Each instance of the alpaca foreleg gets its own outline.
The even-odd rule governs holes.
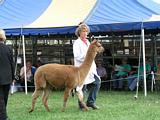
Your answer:
[[[71,90],[70,88],[66,88],[64,92],[64,99],[63,106],[61,111],[64,112],[65,110],[67,101],[69,97]]]
[[[42,94],[42,90],[35,89],[35,90],[32,96],[32,106],[30,111],[28,112],[30,113],[34,111],[35,104],[38,97]]]
[[[49,88],[48,88],[44,89],[44,90],[42,98],[42,102],[48,112],[50,112],[50,110],[48,106],[48,102],[49,92],[50,92]]]
[[[76,93],[78,97],[78,99],[80,103],[83,107],[83,109],[81,110],[88,111],[89,109],[83,100],[84,100],[83,94],[82,90],[77,91]]]

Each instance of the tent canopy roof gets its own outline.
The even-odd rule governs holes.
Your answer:
[[[103,32],[129,30],[137,30],[141,29],[143,22],[143,27],[147,29],[155,29],[160,27],[160,3],[155,2],[155,0],[66,0],[68,1],[62,0],[13,0],[15,1],[7,0],[0,0],[0,27],[6,30],[7,35],[16,35],[23,34],[28,35],[26,34],[36,35],[40,34],[44,35],[49,34],[74,34],[76,27],[80,22],[84,22],[88,24],[91,28],[91,32],[97,33]]]

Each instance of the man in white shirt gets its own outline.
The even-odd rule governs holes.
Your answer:
[[[74,65],[76,66],[80,66],[83,62],[85,57],[90,44],[90,42],[86,38],[90,31],[89,27],[85,24],[84,23],[80,24],[76,30],[75,34],[77,35],[78,39],[74,42],[73,47],[74,61]],[[89,94],[87,101],[87,106],[92,108],[94,109],[98,109],[99,107],[95,104],[97,96],[100,86],[100,82],[101,82],[100,78],[97,73],[96,69],[96,65],[94,60],[92,64],[92,65],[88,74],[86,77],[86,78],[82,86],[78,86],[76,90],[83,94],[82,89],[85,86],[83,85],[87,85],[87,89],[88,88],[90,93]],[[83,107],[79,101],[79,106],[82,110],[83,108]]]

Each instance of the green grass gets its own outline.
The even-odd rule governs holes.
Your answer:
[[[50,113],[45,110],[44,106],[43,106],[40,98],[38,99],[35,107],[35,111],[32,113],[28,113],[29,110],[31,105],[31,97],[32,93],[28,93],[28,95],[24,95],[26,94],[20,92],[13,95],[9,96],[8,107],[8,114],[11,120],[160,120],[160,98],[159,93],[156,92],[150,93],[145,97],[143,93],[144,92],[140,92],[137,100],[134,99],[134,96],[135,92],[121,92],[105,91],[101,91],[97,99],[97,105],[101,108],[98,110],[93,110],[91,109],[87,112],[80,111],[78,108],[77,101],[77,97],[70,97],[67,106],[65,113],[60,111],[62,106],[63,96],[63,92],[57,91],[53,91],[55,92],[52,92],[49,98],[49,106],[51,110],[51,112]]]

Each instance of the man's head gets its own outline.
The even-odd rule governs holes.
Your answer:
[[[127,64],[128,60],[127,58],[123,58],[122,60],[122,64]]]
[[[101,67],[102,65],[102,61],[98,60],[96,62],[97,67]]]
[[[0,41],[5,41],[6,40],[5,31],[2,29],[0,29]]]

